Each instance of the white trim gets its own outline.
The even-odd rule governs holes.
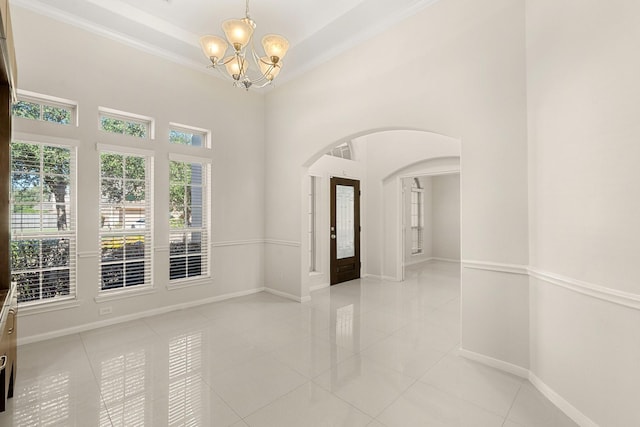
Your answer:
[[[534,387],[562,411],[580,426],[583,427],[599,427],[596,423],[575,407],[551,388],[532,372],[529,372],[528,378]]]
[[[212,134],[211,130],[207,129],[199,128],[197,127],[170,122],[169,125],[169,131],[173,130],[190,132],[202,134],[204,137],[203,145],[200,147],[196,147],[192,146],[190,147],[196,148],[200,148],[211,149],[212,143]]]
[[[139,155],[149,157],[153,157],[156,153],[152,150],[139,148],[137,147],[132,147],[128,145],[116,145],[112,144],[96,143],[96,149],[99,153],[100,151],[120,153]]]
[[[187,163],[193,163],[212,164],[212,159],[204,157],[198,156],[189,155],[174,153],[168,153],[168,157],[170,161],[184,162]]]
[[[440,262],[453,263],[457,263],[457,264],[461,263],[461,261],[456,259],[444,258],[437,257],[433,257],[428,260],[430,261]]]
[[[18,317],[26,316],[35,315],[43,313],[56,311],[79,307],[81,305],[82,301],[73,298],[69,299],[36,304],[28,306],[19,305],[18,310]]]
[[[517,376],[525,379],[529,378],[529,370],[525,368],[509,363],[505,361],[488,356],[459,347],[459,355],[467,359],[472,360],[497,369]]]
[[[92,258],[98,257],[101,254],[97,251],[86,251],[82,252],[77,252],[77,256],[79,259]]]
[[[171,291],[186,288],[213,284],[212,280],[212,276],[208,275],[209,276],[197,276],[189,278],[185,278],[172,280],[166,285],[167,290]]]
[[[459,348],[459,355],[468,359],[517,376],[521,378],[529,380],[532,385],[552,403],[581,427],[599,427],[596,423],[565,399],[545,383],[532,372],[528,369],[488,356],[461,348]]]
[[[630,308],[640,310],[640,295],[626,292],[587,282],[541,270],[534,267],[518,265],[479,261],[462,260],[462,265],[464,268],[490,271],[513,274],[525,275],[545,282],[560,287],[597,299]]]
[[[319,290],[330,287],[330,284],[328,283],[322,283],[322,284],[311,286],[309,287],[309,291],[311,292]]]
[[[471,260],[462,260],[461,263],[464,268],[491,271],[512,274],[524,275],[528,275],[528,270],[527,266],[523,265],[508,264],[491,262]]]
[[[134,113],[127,112],[107,107],[99,106],[98,107],[99,116],[103,114],[112,117],[120,119],[137,121],[146,123],[147,124],[152,124],[155,120],[151,117],[142,115]]]
[[[295,301],[300,303],[307,302],[311,300],[310,296],[303,297],[299,297],[292,294],[281,291],[276,290],[271,288],[265,287],[264,290],[266,292],[277,296]]]
[[[154,251],[157,252],[168,252],[170,251],[170,247],[168,246],[156,246],[158,247],[154,247]]]
[[[98,129],[103,132],[117,134],[119,133],[109,132],[104,130],[101,125],[101,118],[106,117],[124,121],[135,122],[147,126],[148,134],[146,137],[140,137],[134,136],[134,138],[145,140],[155,140],[155,119],[152,117],[142,115],[134,113],[127,112],[106,107],[98,106]],[[131,136],[133,135],[122,134],[126,136]]]
[[[408,267],[425,263],[431,262],[434,259],[432,258],[426,258],[419,260],[415,260],[403,263],[403,267]],[[423,255],[421,254],[417,254],[415,255],[411,255],[414,256]]]
[[[301,247],[301,243],[298,241],[290,241],[282,240],[270,239],[266,239],[264,240],[265,244],[277,245],[284,246],[297,247]]]
[[[107,28],[79,17],[32,0],[11,0],[12,6],[18,6],[40,14],[61,22],[65,23],[125,45],[189,68],[210,75],[217,76],[218,73],[212,73],[207,69],[205,65],[170,51],[140,40]]]
[[[563,276],[552,273],[542,271],[529,266],[529,276],[541,280],[547,283],[561,287],[591,297],[604,301],[635,309],[640,311],[640,295],[625,292],[594,284]]]
[[[103,327],[140,319],[179,310],[185,309],[238,297],[254,294],[264,291],[263,287],[244,291],[236,292],[179,304],[147,310],[143,312],[139,312],[106,320],[99,321],[31,336],[18,338],[18,345],[20,346],[50,339],[69,335]]]
[[[197,35],[156,16],[130,5],[129,3],[119,0],[85,0],[111,13],[115,14],[159,32],[174,39],[192,46],[198,46],[198,35]]]
[[[156,288],[149,286],[134,286],[129,288],[120,289],[117,291],[101,291],[101,293],[94,298],[96,303],[101,303],[115,300],[131,298],[146,295],[152,294],[156,292]]]
[[[61,107],[70,110],[72,118],[71,123],[66,124],[55,122],[49,122],[45,120],[37,120],[42,122],[67,125],[75,127],[79,127],[79,113],[78,102],[73,100],[67,99],[25,90],[21,89],[17,89],[17,100],[35,103],[42,105],[47,105],[55,107]]]
[[[16,131],[12,133],[11,139],[16,141],[30,143],[28,142],[34,143],[51,145],[62,146],[69,146],[75,148],[79,147],[82,144],[79,140],[57,137],[41,134],[35,134]]]
[[[253,245],[262,244],[266,243],[264,239],[250,239],[248,240],[226,241],[214,242],[210,243],[212,248],[221,247],[238,246]]]
[[[73,100],[62,98],[30,91],[21,89],[17,89],[18,98],[22,97],[26,99],[37,101],[42,101],[46,103],[51,103],[58,104],[69,107],[73,108],[77,108],[78,102]]]

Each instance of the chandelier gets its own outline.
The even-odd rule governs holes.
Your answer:
[[[235,87],[242,87],[248,90],[251,86],[263,87],[272,83],[282,68],[282,59],[285,55],[289,47],[288,41],[282,36],[275,34],[268,34],[262,38],[262,46],[264,50],[264,55],[258,54],[253,45],[253,34],[257,24],[249,16],[249,0],[246,0],[246,6],[245,17],[241,19],[230,19],[223,22],[222,27],[226,40],[218,36],[212,35],[205,35],[200,38],[200,43],[204,53],[211,62],[210,68],[216,69],[224,76],[232,81]],[[230,45],[231,51],[227,54]]]

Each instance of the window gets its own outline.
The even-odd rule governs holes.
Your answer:
[[[173,144],[187,145],[188,146],[210,148],[210,132],[206,130],[173,123],[170,123],[170,127],[169,142]]]
[[[11,145],[11,256],[12,281],[16,281],[19,292],[19,303],[34,303],[54,301],[75,297],[75,268],[76,252],[75,213],[73,203],[73,196],[75,189],[76,149],[71,147],[31,142],[14,141]]]
[[[209,262],[208,242],[209,228],[208,217],[209,165],[199,160],[191,159],[171,154],[170,167],[170,219],[170,280],[177,280],[205,276],[209,275]]]
[[[349,160],[353,160],[351,144],[349,142],[345,142],[338,145],[333,148],[325,154],[335,157],[337,157]]]
[[[101,130],[110,133],[121,134],[146,139],[153,139],[153,120],[152,118],[139,115],[101,107],[99,109],[99,126]]]
[[[77,114],[77,104],[72,101],[40,94],[19,90],[18,93],[18,101],[12,105],[12,115],[16,117],[47,122],[65,125],[77,124],[76,116]]]
[[[317,247],[318,242],[317,235],[318,207],[318,185],[319,179],[315,176],[309,176],[309,183],[308,206],[308,224],[309,246],[308,250],[309,254],[309,271],[312,272],[318,271],[318,267],[317,256],[318,252]]]
[[[151,257],[152,223],[151,208],[152,188],[151,184],[152,170],[152,160],[150,155],[118,152],[107,147],[102,147],[100,154],[100,230],[99,235],[101,252],[100,267],[100,287],[102,291],[140,286],[151,286]]]
[[[411,191],[411,219],[412,241],[412,255],[421,254],[423,251],[423,234],[424,218],[423,214],[424,208],[424,194],[418,178],[414,178],[413,181]]]

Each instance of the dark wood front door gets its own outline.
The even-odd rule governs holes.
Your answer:
[[[331,182],[331,199],[330,203],[331,215],[330,235],[331,259],[330,265],[331,269],[330,278],[331,285],[355,279],[360,278],[360,192],[359,181],[349,179],[332,177]]]

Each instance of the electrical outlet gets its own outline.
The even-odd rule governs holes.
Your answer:
[[[112,307],[110,306],[106,307],[101,307],[99,310],[99,314],[102,315],[112,314]]]

